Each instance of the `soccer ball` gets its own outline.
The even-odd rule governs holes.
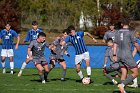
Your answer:
[[[86,85],[89,84],[90,84],[90,78],[86,77],[85,76],[82,80],[82,83]]]

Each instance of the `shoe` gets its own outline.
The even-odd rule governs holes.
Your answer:
[[[114,85],[117,85],[119,83],[115,80],[112,81]]]
[[[125,93],[125,92],[124,88],[122,84],[118,84],[118,87],[120,91],[120,93]]]
[[[14,74],[13,70],[12,72],[11,70],[10,74]]]
[[[2,73],[5,74],[6,73],[6,69],[4,68]]]
[[[20,77],[22,75],[22,71],[21,71],[18,73],[18,77]]]
[[[130,85],[126,85],[129,87],[134,88],[138,88],[138,84],[134,84]]]
[[[47,82],[44,80],[43,79],[42,84],[45,84]]]
[[[65,81],[65,78],[61,78],[61,81]]]

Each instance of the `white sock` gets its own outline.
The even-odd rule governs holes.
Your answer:
[[[78,73],[78,74],[82,80],[83,76],[81,69]]]
[[[137,77],[133,80],[134,84],[138,85],[137,84]]]
[[[14,62],[10,62],[10,67],[12,71],[14,68]]]
[[[5,68],[5,62],[1,62],[2,66],[2,68]]]
[[[21,69],[22,71],[26,66],[27,65],[26,62],[23,62]]]
[[[91,67],[87,67],[86,71],[87,69],[87,75],[90,76],[91,74]]]

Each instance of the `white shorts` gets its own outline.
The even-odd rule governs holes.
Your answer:
[[[26,58],[29,58],[28,53]],[[32,51],[30,53],[32,56]]]
[[[14,54],[13,49],[2,49],[1,54],[1,56],[8,57],[14,56]]]
[[[85,60],[90,59],[89,54],[89,52],[85,52],[85,53],[78,55],[75,56],[75,65],[80,64],[78,63],[82,62],[82,60]]]

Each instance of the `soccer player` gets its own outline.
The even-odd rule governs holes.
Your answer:
[[[88,60],[90,60],[89,53],[83,38],[85,34],[86,35],[87,35],[92,38],[94,42],[97,42],[95,38],[93,38],[93,37],[90,33],[81,31],[80,32],[76,32],[76,30],[74,26],[72,25],[67,28],[68,30],[68,34],[70,35],[66,37],[68,38],[64,39],[66,40],[62,42],[62,45],[64,45],[69,42],[72,43],[72,44],[74,47],[76,51],[75,60],[76,71],[80,77],[81,79],[82,80],[84,76],[83,75],[81,69],[80,71],[80,67],[82,60],[86,60],[85,61],[87,68],[86,67],[87,72],[87,75],[90,79],[91,73],[90,61]]]
[[[103,38],[103,42],[106,43],[106,42],[109,38],[113,38],[112,39],[114,42],[115,32],[116,32],[114,24],[110,24],[109,26],[110,30],[108,30],[105,34]]]
[[[37,39],[32,41],[31,42],[28,47],[28,55],[30,60],[34,60],[33,61],[38,71],[38,73],[42,82],[43,83],[47,82],[44,80],[47,80],[47,76],[49,71],[48,64],[45,57],[44,53],[45,49],[45,47],[48,47],[47,43],[45,42],[46,34],[42,32],[41,31],[38,35]]]
[[[10,23],[8,22],[5,27],[5,29],[3,29],[0,33],[0,37],[2,40],[2,48],[1,52],[2,60],[1,58],[2,62],[3,74],[6,73],[5,65],[5,61],[6,57],[9,57],[10,63],[10,67],[11,71],[10,74],[14,74],[14,63],[13,58],[14,54],[13,50],[14,46],[14,42],[13,41],[14,37],[18,39],[17,40],[16,44],[15,49],[18,49],[18,46],[20,39],[19,35],[15,32],[17,31],[12,30],[11,27]]]
[[[121,93],[125,93],[125,89],[124,89],[126,85],[127,85],[135,79],[138,75],[138,68],[136,63],[134,59],[133,60],[132,49],[132,45],[133,43],[138,50],[139,48],[139,47],[135,37],[132,30],[131,32],[129,29],[129,21],[126,19],[122,21],[122,24],[123,28],[117,31],[115,34],[114,46],[113,57],[114,61],[118,62],[120,63],[122,75],[121,76],[121,82],[122,83],[118,84],[118,87]],[[127,76],[127,69],[130,69],[132,73],[133,74],[131,74]],[[117,54],[117,49],[119,49],[118,52]]]
[[[138,87],[137,78],[137,77],[133,80],[133,84],[132,85],[128,85],[128,87],[137,88]],[[135,32],[135,36],[138,44],[140,47],[140,38],[139,40],[140,36],[140,33],[139,32]],[[134,50],[133,48],[133,58],[136,54],[137,52],[139,57],[140,57],[140,52],[137,51],[136,47],[133,46]],[[139,60],[135,63],[137,63],[139,69],[140,67],[140,60]]]
[[[113,57],[113,41],[112,38],[109,39],[106,41],[108,46],[106,49],[105,53],[104,62],[103,69],[105,76],[109,78],[115,85],[119,83],[115,80],[114,81],[113,77],[108,73],[115,72],[115,74],[120,72],[119,69],[120,71],[120,67],[118,62],[114,62]],[[108,62],[108,58],[110,61],[110,66],[107,67],[106,65]]]
[[[50,46],[51,51],[50,58],[50,62],[51,66],[50,71],[55,67],[57,61],[62,67],[63,69],[61,80],[61,81],[65,81],[66,69],[66,63],[64,58],[63,57],[64,53],[65,54],[68,56],[70,56],[67,52],[67,50],[68,46],[66,45],[62,46],[61,44],[62,40],[63,42],[64,40],[67,36],[66,30],[63,31],[63,36],[61,37],[57,37],[57,38]]]
[[[32,29],[28,31],[27,35],[25,39],[24,44],[26,42],[30,42],[37,39],[37,35],[41,32],[42,32],[42,30],[38,28],[38,22],[37,21],[33,21],[32,24]],[[31,61],[28,56],[28,54],[25,62],[23,62],[23,63],[20,70],[18,74],[19,78],[22,74],[24,68],[25,70],[26,65]]]

